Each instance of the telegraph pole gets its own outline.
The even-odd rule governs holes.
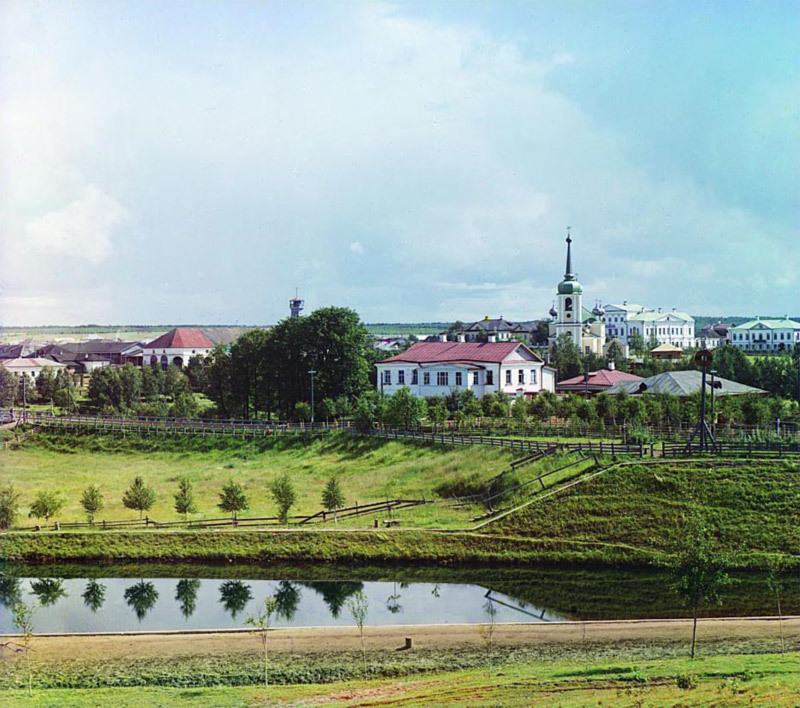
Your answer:
[[[315,403],[314,380],[314,376],[317,372],[314,370],[310,370],[309,373],[311,377],[311,425],[313,426],[315,422]]]

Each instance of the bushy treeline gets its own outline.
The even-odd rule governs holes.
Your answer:
[[[218,345],[206,359],[192,358],[186,370],[195,389],[203,392],[213,401],[220,416],[249,418],[276,415],[282,418],[307,419],[310,415],[312,370],[317,420],[349,414],[354,400],[370,388],[370,376],[374,356],[368,346],[368,332],[355,311],[345,308],[330,307],[317,310],[308,316],[285,319],[269,330],[255,330],[245,333],[228,350]]]
[[[190,388],[188,376],[176,366],[169,366],[165,371],[159,367],[136,367],[130,364],[120,367],[104,367],[93,372],[89,382],[87,394],[92,407],[101,413],[132,412],[140,415],[188,417],[196,414],[198,407],[197,401]]]

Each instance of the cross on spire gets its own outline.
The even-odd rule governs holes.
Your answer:
[[[571,227],[567,225],[567,236],[566,240],[567,246],[566,271],[565,275],[565,279],[572,279],[573,275],[572,271],[571,256]]]

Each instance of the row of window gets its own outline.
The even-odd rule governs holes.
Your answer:
[[[752,332],[752,341],[771,340],[791,341],[793,339],[800,339],[800,332],[782,332],[778,333],[764,332]],[[751,341],[751,332],[741,333],[734,333],[732,335],[732,341]]]
[[[422,385],[431,385],[431,373],[436,373],[436,386],[450,386],[450,371],[422,372]],[[386,385],[392,385],[392,371],[387,369],[382,372],[381,384]],[[406,370],[397,370],[397,386],[406,385]],[[517,384],[526,384],[526,370],[520,368],[517,372]],[[454,374],[454,386],[463,386],[463,372],[457,370]],[[411,370],[410,385],[419,385],[418,369]],[[505,385],[512,385],[513,371],[508,368],[505,372]],[[473,371],[472,376],[472,385],[480,385],[480,371]],[[535,385],[537,381],[537,370],[533,369],[529,373],[529,382]],[[486,369],[486,385],[493,385],[493,371]]]

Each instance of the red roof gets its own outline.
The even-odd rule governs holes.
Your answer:
[[[644,380],[639,376],[617,370],[604,369],[593,372],[589,372],[589,379],[588,384],[591,386],[605,386],[609,387],[619,381],[623,381]],[[583,374],[569,379],[558,382],[557,386],[572,385],[582,385],[586,382]]]
[[[214,343],[199,330],[191,328],[176,328],[162,335],[145,346],[145,348],[152,349],[213,349]]]
[[[515,341],[507,342],[424,342],[416,343],[406,351],[377,363],[410,362],[408,363],[440,363],[473,362],[501,363],[519,347],[528,348],[519,342]],[[531,352],[536,362],[542,360]]]

